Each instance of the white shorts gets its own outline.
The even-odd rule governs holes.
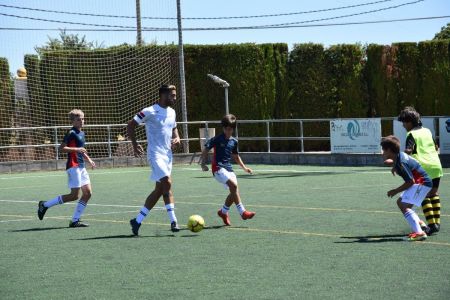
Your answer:
[[[68,175],[68,186],[70,189],[75,188],[79,188],[88,184],[90,184],[90,179],[88,174],[86,168],[74,167],[71,168],[66,170],[66,171]]]
[[[415,184],[403,192],[400,197],[402,198],[401,202],[406,203],[413,204],[419,207],[421,206],[423,200],[431,189],[431,187],[428,187],[423,185],[417,184]]]
[[[237,178],[234,172],[231,172],[223,168],[220,168],[219,170],[214,173],[214,177],[219,183],[223,184],[226,189],[228,189],[227,181],[230,180],[236,183],[237,185]]]
[[[161,178],[165,177],[169,177],[171,176],[172,166],[172,156],[156,156],[158,157],[151,158],[147,161],[151,167],[152,172],[151,173],[150,180],[157,182],[159,182]]]

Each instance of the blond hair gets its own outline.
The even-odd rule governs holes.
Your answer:
[[[76,116],[80,117],[84,117],[84,112],[79,109],[75,109],[71,110],[68,114],[70,121],[74,121]]]

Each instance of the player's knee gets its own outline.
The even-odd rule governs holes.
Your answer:
[[[169,191],[170,191],[172,185],[172,181],[171,181],[170,177],[166,177],[161,180],[161,186],[163,193],[165,193]]]
[[[397,202],[397,206],[402,210],[403,206],[402,199],[400,198],[398,198],[396,204]]]
[[[238,194],[239,192],[238,187],[237,186],[233,187],[231,190],[230,188],[230,192],[234,194]]]
[[[237,192],[238,188],[238,187],[237,183],[234,182],[230,180],[231,181],[227,181],[229,182],[227,183],[230,190],[230,192],[235,193]]]
[[[92,197],[92,191],[90,190],[85,190],[87,191],[83,191],[83,199],[87,201],[88,200]]]

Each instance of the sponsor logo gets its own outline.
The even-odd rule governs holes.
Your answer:
[[[350,122],[349,122],[347,126],[347,134],[348,136],[351,140],[355,140],[357,137],[361,136],[360,127],[358,121],[354,120]]]

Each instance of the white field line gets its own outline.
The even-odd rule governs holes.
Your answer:
[[[123,211],[113,212],[97,213],[83,214],[83,216],[91,216],[108,215],[117,214],[132,213],[136,213],[136,210],[132,210],[134,211]],[[27,217],[27,219],[18,219],[4,220],[0,221],[0,223],[16,222],[21,221],[34,221],[38,220],[34,217],[36,216],[20,216],[23,217]],[[72,217],[70,216],[55,216],[50,218],[63,219],[69,219]],[[9,215],[0,215],[1,216],[5,216],[7,217]]]
[[[107,207],[127,208],[140,208],[143,206],[141,205],[122,205],[110,204],[106,204],[88,203],[88,206]],[[38,202],[39,201],[21,200],[14,200],[4,199],[0,199],[0,202],[9,203],[33,203],[37,204]],[[151,210],[165,210],[165,208],[163,207],[155,207]],[[65,205],[75,205],[78,203],[76,202],[68,202],[70,203],[65,203]]]
[[[339,174],[345,172],[349,173],[362,174],[391,174],[391,170],[381,171],[367,171],[361,170],[363,171],[353,170],[334,171],[314,170],[305,170],[285,169],[253,169],[253,174],[258,174],[258,172],[262,172],[285,173],[316,173],[335,174]],[[180,168],[183,170],[195,171],[199,171],[204,172],[200,168],[188,168],[184,167],[186,168]],[[238,169],[236,172],[245,174],[243,170]],[[442,173],[445,175],[450,175],[450,173]]]
[[[296,209],[300,210],[321,211],[347,212],[356,212],[380,214],[398,214],[397,211],[368,210],[360,209],[331,208],[319,207],[307,207],[295,206],[273,205],[268,205],[248,204],[247,207],[259,208],[280,209]],[[88,204],[88,206],[108,207],[127,208],[140,208],[143,206],[129,205],[100,204]],[[178,201],[177,204],[182,205],[201,205],[216,206],[220,206],[220,203],[202,202],[203,203],[190,202]],[[7,203],[37,203],[37,201],[19,200],[0,200],[0,202]],[[165,207],[155,207],[151,210],[165,210]],[[441,217],[450,217],[450,215],[442,214],[441,213]],[[77,203],[67,203],[66,204],[74,205]],[[135,210],[130,212],[136,212]]]
[[[55,177],[63,177],[67,176],[66,173],[61,171],[59,174],[38,175],[21,176],[5,177],[0,177],[0,180],[24,179],[31,178]],[[89,175],[104,175],[119,174],[134,173],[149,172],[149,170],[134,170],[122,171],[118,170],[113,172],[109,171],[101,172],[93,172]]]
[[[356,170],[342,171],[336,171],[334,172],[318,170],[306,170],[284,169],[254,169],[254,174],[256,175],[260,172],[285,173],[310,173],[339,174],[343,172],[359,174],[389,174],[391,171],[360,171]],[[64,171],[59,174],[35,175],[23,176],[1,177],[0,176],[0,180],[7,180],[22,179],[33,178],[56,177],[65,177],[66,175]],[[138,170],[120,171],[120,170],[112,172],[111,171],[99,172],[91,173],[92,176],[101,175],[105,175],[120,174],[149,172],[149,170]],[[197,171],[204,172],[199,168],[176,168],[173,170],[178,170]],[[450,173],[444,173],[444,175],[450,175]],[[238,173],[241,173],[239,169]]]

